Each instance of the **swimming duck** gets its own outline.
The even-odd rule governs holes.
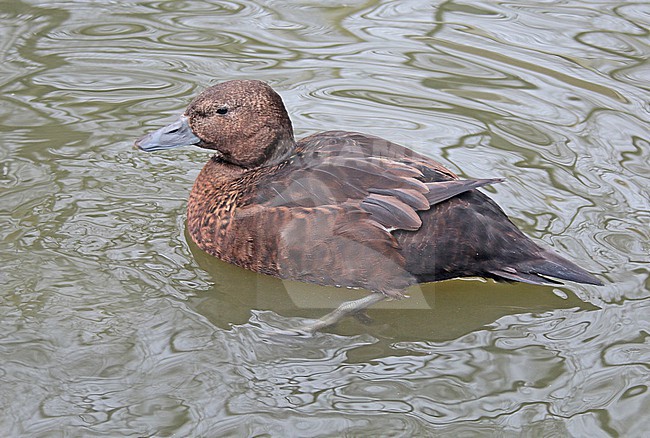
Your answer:
[[[377,137],[356,132],[326,131],[295,141],[291,121],[280,96],[266,83],[255,80],[233,80],[210,87],[193,99],[184,113],[177,121],[137,140],[136,146],[147,152],[194,144],[215,151],[198,176],[191,191],[187,209],[187,227],[192,238],[201,249],[227,262],[258,272],[282,278],[314,283],[366,289],[374,292],[359,300],[345,303],[312,328],[316,329],[332,324],[346,314],[356,312],[386,298],[401,298],[406,288],[414,284],[463,277],[483,277],[501,281],[516,281],[537,284],[557,284],[564,280],[594,285],[602,284],[597,278],[555,253],[539,246],[521,232],[494,201],[477,189],[485,185],[499,183],[502,179],[461,179],[438,162],[402,146]]]

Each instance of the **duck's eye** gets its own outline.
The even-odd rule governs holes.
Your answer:
[[[217,114],[223,115],[227,113],[228,112],[228,108],[226,107],[221,107],[216,110]]]

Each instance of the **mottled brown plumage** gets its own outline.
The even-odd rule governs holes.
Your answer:
[[[203,250],[226,261],[251,270],[279,277],[321,284],[364,288],[398,298],[409,284],[472,276],[537,283],[555,283],[550,277],[590,284],[601,284],[598,280],[574,264],[539,246],[523,235],[491,199],[475,188],[502,180],[462,180],[434,160],[382,139],[358,133],[331,131],[313,135],[295,142],[289,117],[279,96],[265,83],[257,81],[230,81],[209,88],[193,100],[180,121],[140,139],[136,144],[144,150],[163,149],[183,144],[194,144],[217,151],[197,177],[189,199],[187,219],[190,235]]]

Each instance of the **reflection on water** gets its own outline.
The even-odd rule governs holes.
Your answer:
[[[97,435],[178,436],[453,435],[642,435],[649,427],[648,371],[650,214],[647,62],[650,7],[642,3],[599,2],[594,4],[462,2],[265,2],[51,2],[11,0],[0,4],[0,117],[1,283],[0,318],[0,429],[8,436]],[[607,282],[603,289],[573,285],[559,289],[455,280],[413,288],[410,300],[371,308],[369,325],[351,318],[311,339],[281,335],[278,330],[321,315],[354,292],[279,281],[217,262],[198,251],[184,239],[184,207],[190,187],[207,155],[194,149],[147,155],[132,150],[132,140],[182,110],[194,94],[211,83],[236,77],[267,80],[283,95],[299,136],[327,129],[358,130],[387,138],[437,158],[464,177],[507,177],[507,182],[488,190],[526,233],[574,260]]]
[[[351,334],[365,332],[378,337],[387,336],[393,339],[414,339],[441,340],[453,339],[489,325],[503,316],[522,311],[540,313],[556,309],[593,310],[598,308],[580,300],[573,294],[564,299],[552,293],[553,287],[541,288],[533,285],[489,284],[484,285],[476,281],[459,281],[435,283],[414,286],[408,289],[409,298],[401,301],[380,303],[367,313],[371,323],[350,318],[339,323],[333,332]],[[233,325],[241,325],[250,319],[250,309],[262,309],[286,316],[296,317],[296,326],[302,318],[318,318],[337,307],[340,303],[365,296],[366,292],[298,283],[257,274],[217,260],[201,251],[193,242],[188,242],[195,260],[212,278],[213,286],[189,298],[190,306],[216,326],[226,329]]]

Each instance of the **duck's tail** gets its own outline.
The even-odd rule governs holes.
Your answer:
[[[555,279],[600,286],[604,284],[598,279],[575,264],[548,250],[542,250],[538,257],[523,261],[512,267],[505,267],[488,271],[498,278],[535,284],[562,284]]]

